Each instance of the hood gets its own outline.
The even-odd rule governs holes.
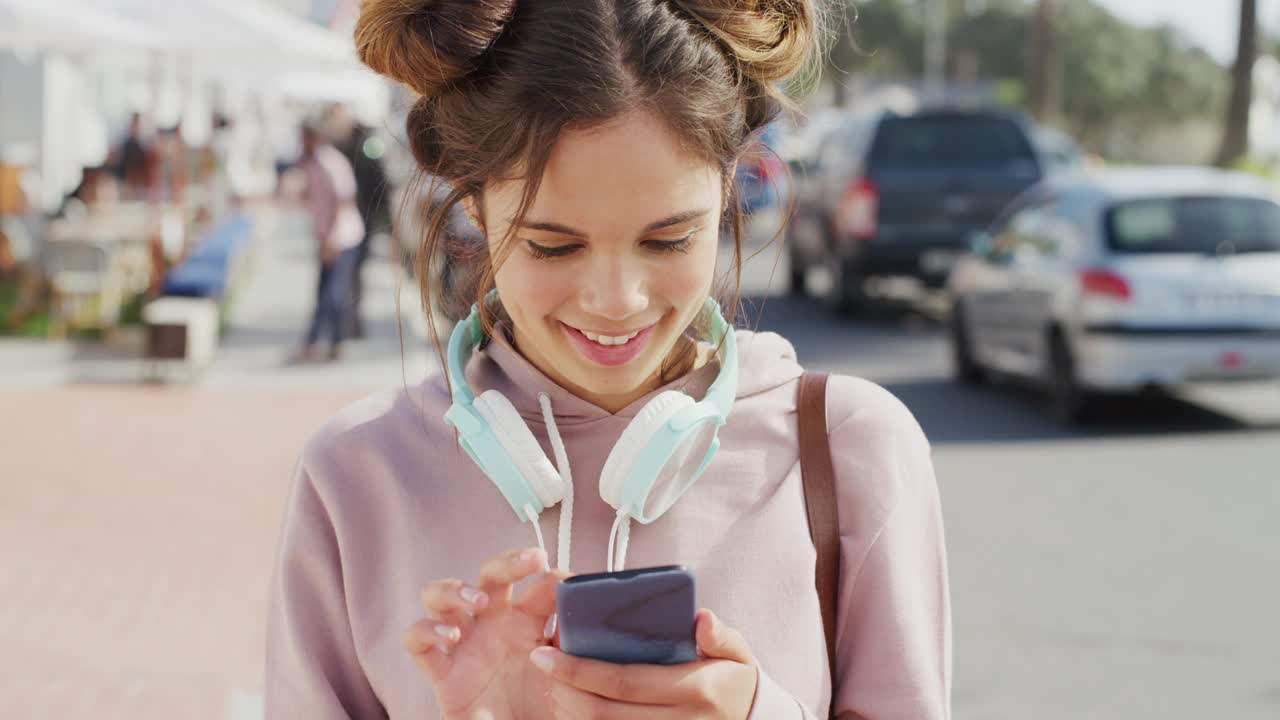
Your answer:
[[[577,396],[552,381],[513,348],[504,330],[490,340],[485,348],[472,357],[466,368],[468,382],[477,395],[489,389],[497,389],[510,401],[529,425],[543,425],[538,393],[548,393],[557,425],[571,425],[618,417],[631,419],[655,396],[666,390],[680,390],[700,400],[719,372],[719,362],[712,362],[653,391],[613,414]],[[798,378],[803,373],[792,345],[777,333],[736,330],[739,359],[739,378],[736,396],[738,400],[769,391]]]

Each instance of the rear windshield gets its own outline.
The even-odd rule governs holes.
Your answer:
[[[1005,166],[1015,163],[1027,163],[1034,168],[1035,158],[1034,153],[1022,130],[1014,123],[1003,118],[978,116],[930,116],[886,119],[881,125],[871,155],[871,161],[875,166],[892,168]]]
[[[1267,200],[1241,197],[1176,197],[1127,201],[1113,207],[1108,211],[1106,220],[1108,244],[1113,251],[1121,253],[1195,253],[1216,254],[1224,252],[1280,252],[1280,205]]]

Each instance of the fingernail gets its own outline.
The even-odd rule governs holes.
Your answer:
[[[552,639],[555,635],[557,624],[557,614],[552,614],[544,625],[543,634],[544,639]]]
[[[460,635],[460,630],[457,628],[452,626],[441,624],[439,624],[434,627],[436,634],[449,640],[454,640],[458,639]]]
[[[520,563],[526,563],[538,557],[538,556],[541,551],[538,549],[529,549],[523,552],[522,552],[519,558]]]
[[[442,654],[446,656],[450,655],[449,647],[445,644],[437,644],[436,647],[438,651]]]
[[[551,672],[554,663],[555,649],[545,646],[534,649],[530,655],[530,660],[533,665],[543,672]]]
[[[487,602],[487,596],[474,588],[464,587],[460,591],[460,595],[466,603],[479,607]]]

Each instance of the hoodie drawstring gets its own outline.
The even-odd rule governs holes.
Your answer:
[[[617,514],[609,536],[607,564],[607,572],[618,572],[624,569],[629,538],[630,516],[625,510],[620,509]]]
[[[564,496],[561,502],[556,563],[558,569],[566,571],[570,570],[572,524],[574,501],[574,487],[571,470],[566,450],[554,419],[549,396],[544,392],[538,395],[544,419],[555,456],[557,469],[561,477],[564,488]],[[539,527],[538,531],[540,547],[542,541]]]
[[[574,486],[567,452],[555,421],[549,396],[545,393],[539,393],[538,397],[561,479],[565,489],[560,509],[556,565],[559,570],[570,571],[572,523],[574,504]],[[619,510],[610,533],[606,565],[609,572],[624,570],[629,540],[630,516],[625,510]],[[536,515],[532,514],[532,507],[525,510],[530,513],[540,548],[545,549],[540,527]]]

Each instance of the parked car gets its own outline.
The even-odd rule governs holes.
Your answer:
[[[896,276],[910,278],[929,288],[942,288],[954,261],[965,252],[967,235],[988,226],[1009,202],[1043,177],[1042,160],[1032,141],[1030,128],[1020,116],[997,110],[930,109],[904,115],[886,112],[855,118],[831,131],[821,142],[817,160],[797,183],[796,207],[788,235],[792,273],[792,292],[805,291],[805,277],[811,266],[827,267],[832,278],[827,298],[836,308],[847,309],[866,301],[865,281],[871,277]]]
[[[1091,393],[1176,386],[1206,380],[1280,377],[1280,208],[1265,182],[1241,173],[1195,168],[1151,168],[1101,171],[1048,180],[1027,192],[987,232],[975,235],[975,253],[957,264],[948,286],[952,302],[950,332],[955,371],[959,381],[978,383],[992,372],[1039,381],[1048,391],[1054,413],[1068,423],[1085,416]]]

